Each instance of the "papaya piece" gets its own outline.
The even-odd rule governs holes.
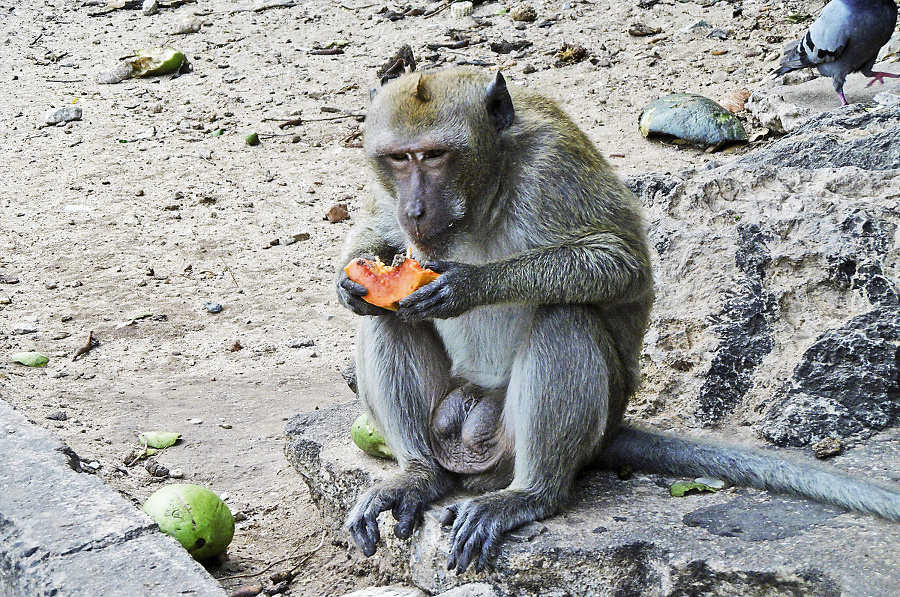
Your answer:
[[[368,292],[361,298],[371,304],[391,310],[397,311],[399,301],[421,287],[437,279],[441,275],[433,270],[423,268],[417,261],[409,256],[398,255],[391,266],[386,265],[376,257],[374,261],[361,258],[353,259],[344,269],[349,279],[365,287]]]

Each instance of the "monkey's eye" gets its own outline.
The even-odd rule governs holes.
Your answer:
[[[394,162],[404,162],[408,160],[408,154],[402,153],[393,153],[387,155],[388,159]]]
[[[434,159],[438,159],[442,157],[446,154],[445,150],[436,149],[434,150],[429,150],[423,153],[423,158],[426,160]]]

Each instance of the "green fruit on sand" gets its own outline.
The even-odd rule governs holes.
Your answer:
[[[214,493],[206,488],[191,484],[171,484],[163,487],[150,496],[143,506],[143,510],[156,521],[161,531],[175,538],[196,560],[201,561],[223,554],[232,540],[234,533],[234,519],[226,504]]]

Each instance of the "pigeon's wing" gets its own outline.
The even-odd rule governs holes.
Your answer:
[[[840,0],[833,0],[827,4],[802,38],[794,42],[786,48],[785,55],[777,74],[781,75],[789,71],[816,66],[836,60],[846,47],[854,25],[853,21],[854,16],[849,7]]]

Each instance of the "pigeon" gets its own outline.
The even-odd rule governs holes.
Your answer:
[[[847,75],[852,72],[859,72],[873,78],[869,85],[877,81],[883,84],[883,77],[896,78],[900,75],[872,70],[880,48],[889,41],[896,24],[898,9],[893,0],[831,0],[824,8],[803,37],[788,46],[780,66],[775,72],[777,77],[794,70],[816,67],[821,74],[832,78],[834,88],[840,97],[842,107],[848,103],[843,92],[843,86]]]

